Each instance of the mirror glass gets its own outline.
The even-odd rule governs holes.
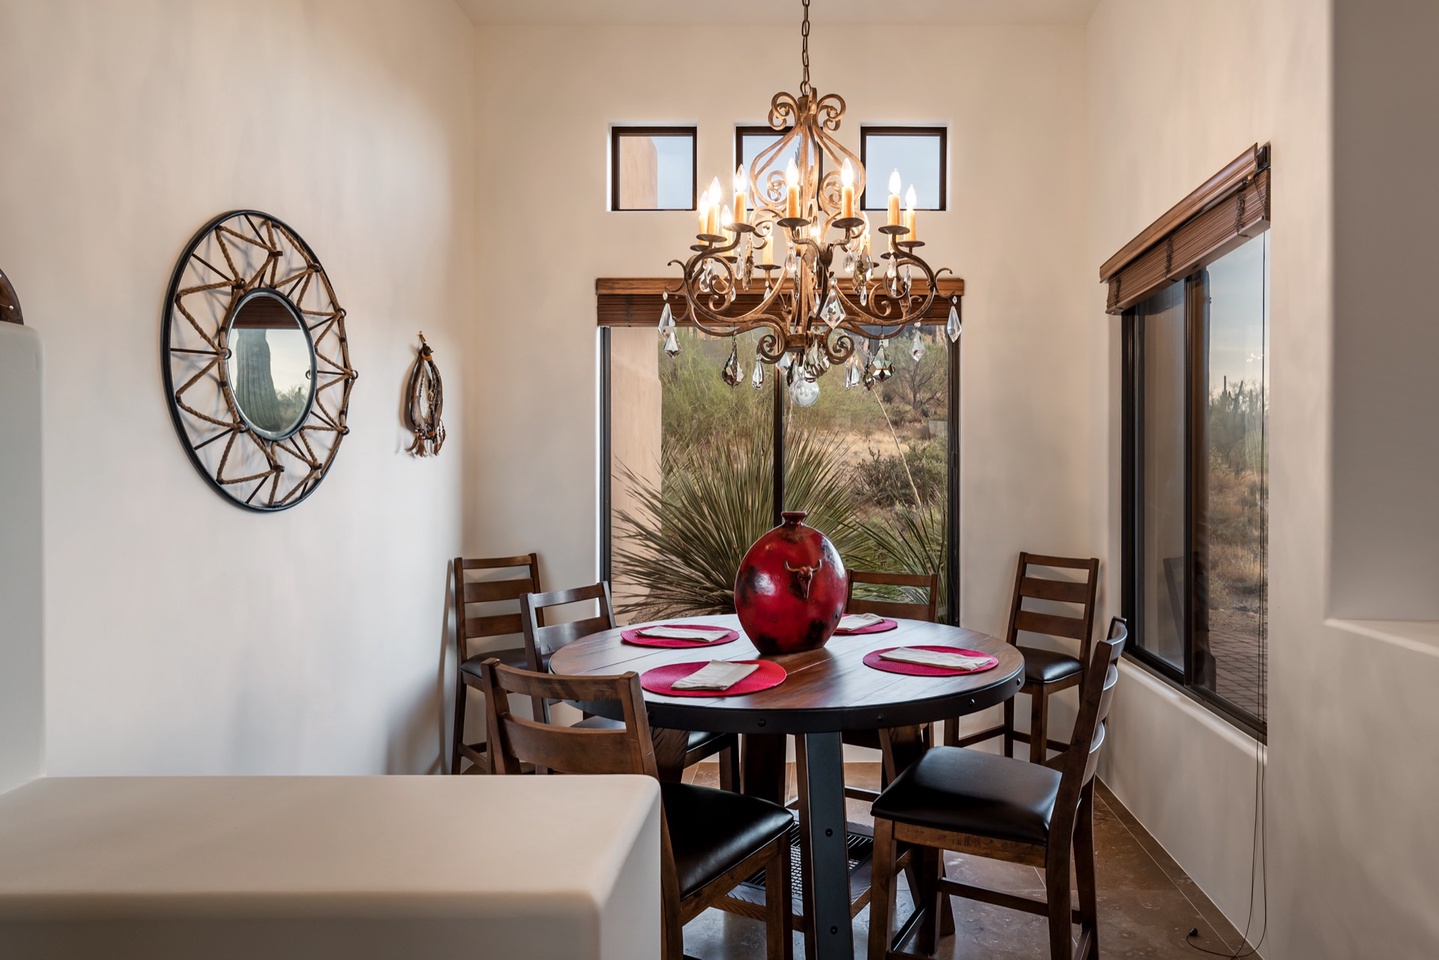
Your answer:
[[[259,290],[248,295],[236,308],[229,323],[227,340],[230,352],[227,364],[228,381],[241,416],[261,436],[271,440],[283,439],[293,434],[307,417],[313,400],[315,363],[311,338],[292,304],[277,291]]]

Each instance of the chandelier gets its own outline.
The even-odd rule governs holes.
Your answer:
[[[916,325],[911,353],[917,361],[925,348],[917,327],[937,296],[937,272],[919,254],[914,187],[909,188],[905,210],[900,210],[901,179],[897,170],[890,175],[887,217],[872,242],[870,218],[857,208],[856,197],[863,195],[867,174],[857,157],[833,137],[844,115],[846,102],[836,94],[819,95],[811,85],[809,73],[809,0],[803,0],[802,77],[798,96],[782,91],[771,98],[768,125],[784,135],[757,154],[747,172],[742,165],[735,172],[731,202],[724,204],[717,177],[699,201],[697,238],[689,258],[669,262],[684,269],[679,287],[665,290],[660,326],[667,354],[679,353],[670,295],[680,296],[695,327],[716,338],[760,331],[752,382],[758,389],[764,382],[763,364],[773,365],[788,378],[793,401],[806,407],[818,399],[817,379],[832,366],[846,366],[845,387],[883,382],[893,371],[883,343]],[[723,369],[724,381],[735,387],[743,377],[736,342]],[[947,331],[952,341],[960,336],[959,314],[952,303]],[[775,167],[786,155],[790,157],[783,173]]]

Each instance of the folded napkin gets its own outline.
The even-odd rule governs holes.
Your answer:
[[[673,626],[663,626],[645,627],[638,632],[640,636],[649,638],[685,640],[707,642],[713,642],[721,639],[731,632],[726,628],[712,628]]]
[[[854,630],[870,627],[882,623],[885,618],[871,613],[845,615],[840,619],[837,629]]]
[[[758,665],[750,663],[737,663],[717,660],[710,662],[696,672],[674,682],[671,688],[681,690],[726,690],[745,678],[758,669]]]
[[[958,653],[948,653],[901,647],[882,653],[880,659],[896,661],[941,668],[961,670],[972,670],[988,665],[992,659],[988,657],[973,657]]]

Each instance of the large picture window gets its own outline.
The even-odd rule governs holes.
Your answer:
[[[1133,625],[1134,654],[1253,731],[1262,735],[1266,719],[1268,540],[1268,232],[1236,247],[1184,279],[1167,284],[1125,312],[1125,500],[1124,605]]]
[[[881,385],[845,389],[845,371],[838,367],[819,379],[820,397],[811,407],[795,406],[780,370],[765,364],[755,384],[755,335],[714,340],[689,326],[678,328],[679,355],[667,356],[653,326],[602,326],[604,393],[602,432],[602,556],[620,613],[629,621],[731,611],[733,580],[745,549],[778,521],[779,509],[808,511],[807,522],[829,535],[850,568],[941,573],[940,617],[958,616],[949,592],[957,483],[957,443],[951,428],[956,412],[959,345],[949,343],[942,324],[926,325],[884,343],[895,373]],[[742,369],[738,386],[727,385],[721,373],[732,353]]]

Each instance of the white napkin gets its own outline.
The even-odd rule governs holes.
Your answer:
[[[876,625],[882,622],[886,618],[870,613],[845,615],[841,617],[837,629],[850,630],[856,630]]]
[[[891,650],[880,655],[880,659],[896,661],[941,668],[963,670],[972,670],[988,665],[991,659],[987,657],[973,657],[958,653],[946,653],[901,647]]]
[[[638,635],[649,638],[689,640],[693,641],[712,642],[720,640],[731,631],[723,628],[684,627],[670,626],[656,626],[641,629]]]
[[[710,662],[694,673],[673,683],[673,689],[686,690],[727,690],[759,668],[757,664],[728,662],[716,660]]]

